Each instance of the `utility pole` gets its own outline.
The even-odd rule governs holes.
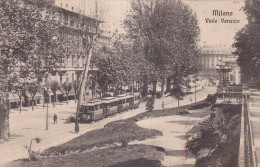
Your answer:
[[[48,130],[48,110],[49,96],[49,88],[47,86],[47,98],[48,96],[47,101],[47,105],[46,118],[46,130]]]

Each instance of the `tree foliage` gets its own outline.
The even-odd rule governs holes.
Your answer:
[[[1,56],[0,62],[1,66],[1,86],[2,90],[11,89],[17,78],[25,78],[28,72],[33,72],[38,75],[42,74],[45,70],[50,71],[59,65],[60,57],[62,50],[62,45],[58,41],[58,24],[55,19],[55,12],[54,8],[50,8],[50,4],[43,1],[32,1],[28,0],[24,1],[18,0],[19,1],[11,0],[1,0],[0,5],[0,26],[2,31],[0,32]],[[49,9],[46,8],[47,5]]]
[[[55,107],[55,103],[57,95],[56,93],[61,87],[59,83],[60,82],[55,81],[57,80],[53,80],[49,82],[49,84],[50,88],[54,95],[53,104],[54,108]]]
[[[50,71],[59,65],[60,57],[63,50],[62,44],[58,40],[59,37],[58,32],[59,25],[55,17],[55,11],[52,4],[54,2],[50,0],[0,0],[0,46],[1,50],[0,57],[0,93],[5,94],[13,89],[19,89],[24,88],[27,82],[27,79],[32,72],[39,78],[46,71]],[[8,126],[1,130],[8,132]],[[9,112],[9,110],[1,110],[1,113],[5,111]],[[7,115],[4,119],[9,119]],[[0,138],[2,138],[2,133]]]
[[[248,24],[244,26],[241,30],[236,33],[235,37],[235,41],[233,45],[233,47],[237,50],[235,50],[234,54],[238,56],[237,62],[241,69],[241,73],[242,75],[247,81],[252,77],[256,79],[259,84],[260,68],[260,47],[259,49],[260,41],[260,2],[258,1],[246,1],[246,5],[244,9],[244,10],[248,17]]]
[[[197,43],[199,38],[199,30],[196,16],[192,10],[186,5],[180,1],[160,0],[151,1],[137,0],[131,0],[131,10],[127,16],[127,19],[123,22],[127,31],[127,37],[133,41],[133,45],[134,53],[140,53],[139,56],[143,56],[147,63],[143,67],[147,70],[142,70],[143,82],[147,79],[151,82],[164,81],[167,77],[175,83],[180,80],[177,78],[185,78],[197,72],[198,70],[198,55],[199,51]]]

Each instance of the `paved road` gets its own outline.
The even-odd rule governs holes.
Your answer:
[[[256,159],[258,167],[260,167],[260,91],[258,90],[251,90],[252,94],[250,100],[249,110],[250,114],[250,120],[252,128],[253,140],[254,147],[256,151]]]
[[[0,166],[10,161],[22,158],[28,157],[27,153],[24,146],[29,144],[30,140],[36,137],[42,138],[41,144],[33,144],[33,150],[37,151],[37,149],[41,151],[50,147],[58,145],[66,142],[80,135],[92,130],[103,128],[105,124],[117,120],[124,119],[135,116],[140,113],[145,112],[145,105],[143,104],[137,109],[115,115],[97,122],[89,124],[80,124],[80,133],[76,134],[74,132],[74,124],[70,123],[70,124],[65,123],[66,119],[71,115],[75,114],[76,106],[75,102],[73,100],[68,102],[70,104],[62,103],[57,103],[55,107],[49,106],[49,130],[45,130],[46,124],[46,108],[43,110],[42,104],[38,106],[36,106],[34,111],[31,111],[31,107],[24,107],[21,114],[19,113],[19,109],[15,109],[11,110],[10,117],[10,125],[11,137],[8,142],[0,143]],[[166,108],[171,107],[177,107],[177,101],[170,97],[159,99],[155,100],[155,109],[160,109],[161,107],[162,100],[165,100]],[[209,88],[202,92],[197,93],[198,99],[202,99],[206,97],[208,93],[215,93],[215,88]],[[188,104],[191,103],[191,98],[194,94],[186,97],[181,101],[180,105]],[[55,112],[58,116],[58,124],[53,124],[53,115]]]

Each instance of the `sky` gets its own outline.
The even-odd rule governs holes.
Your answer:
[[[244,0],[183,0],[183,2],[189,5],[193,9],[197,16],[201,34],[200,35],[200,45],[216,45],[220,46],[231,47],[234,40],[235,33],[243,27],[247,23],[246,16],[241,9],[244,4]],[[98,8],[98,12],[102,11],[103,18],[106,23],[104,25],[105,30],[113,32],[117,29],[121,32],[124,32],[122,24],[128,11],[130,10],[130,5],[129,0],[97,0]],[[68,7],[75,6],[78,8],[82,8],[85,6],[85,10],[86,14],[92,16],[95,12],[95,0],[56,0],[56,4],[60,5],[60,3],[66,4],[66,3],[70,6]],[[213,10],[221,10],[224,12],[231,12],[234,14],[231,16],[212,16]],[[221,23],[221,18],[239,20],[239,23]],[[205,18],[217,19],[219,23],[206,23]],[[84,5],[83,1],[85,1],[85,5]]]

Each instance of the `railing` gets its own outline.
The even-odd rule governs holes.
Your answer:
[[[253,145],[252,129],[250,121],[250,118],[248,100],[247,96],[243,99],[242,106],[241,125],[240,144],[239,150],[238,165],[240,167],[256,167],[257,164],[256,163],[255,153]]]

